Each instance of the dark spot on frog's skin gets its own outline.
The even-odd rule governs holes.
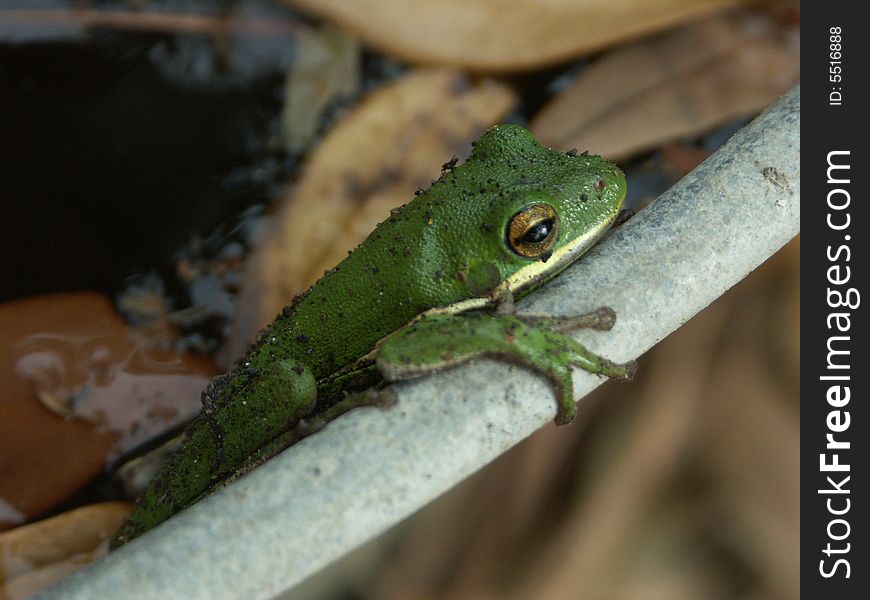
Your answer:
[[[454,356],[451,352],[446,352],[440,355],[441,360],[445,362],[449,362],[453,360]]]
[[[565,152],[564,153],[565,155],[571,157],[576,157],[578,152],[577,148],[572,148]]]
[[[601,191],[605,189],[606,185],[605,181],[600,178],[596,180],[595,186],[596,190]]]
[[[343,319],[345,317],[345,313],[343,311],[339,311],[337,314],[337,316],[339,319]]]
[[[454,169],[457,164],[459,160],[457,156],[453,155],[448,161],[442,164],[441,168],[442,172],[447,171]]]
[[[424,190],[421,188],[419,188],[414,191],[415,196],[418,196],[424,193]]]
[[[546,251],[546,252],[542,254],[540,258],[541,262],[545,263],[550,259],[552,255],[552,251]]]
[[[300,365],[295,365],[292,369],[296,374],[301,376],[305,371],[305,368]]]
[[[471,144],[472,147],[475,147],[477,145],[477,141],[472,141]]]
[[[491,223],[485,222],[483,223],[482,223],[480,227],[482,231],[486,233],[490,233],[493,231],[494,227]]]
[[[442,270],[436,270],[433,274],[434,278],[439,281],[442,280],[444,275]]]
[[[326,312],[322,311],[321,311],[320,315],[320,319],[322,322],[326,322],[328,320],[328,316]]]
[[[405,246],[403,249],[403,253],[405,257],[409,257],[411,254],[411,249],[409,246]]]
[[[296,341],[302,344],[308,344],[310,341],[310,337],[304,334],[301,334],[295,337]]]
[[[588,156],[589,154],[589,149],[585,150],[581,153],[581,156]]]

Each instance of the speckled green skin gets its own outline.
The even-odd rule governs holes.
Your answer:
[[[231,475],[239,466],[257,457],[257,450],[289,431],[303,418],[321,414],[343,398],[343,393],[368,387],[381,381],[372,352],[378,342],[433,308],[452,313],[502,304],[506,298],[521,296],[562,270],[605,231],[618,214],[626,190],[623,172],[599,156],[559,153],[543,147],[522,127],[503,125],[489,129],[476,144],[470,159],[454,169],[448,164],[440,178],[381,224],[350,255],[289,306],[259,337],[258,341],[230,373],[216,378],[203,393],[203,412],[188,429],[184,445],[163,467],[113,540],[115,547],[149,530],[199,498],[215,484]],[[511,218],[526,205],[542,202],[552,205],[560,219],[560,232],[552,256],[582,238],[582,247],[561,259],[533,260],[519,256],[506,244],[506,227]],[[516,285],[506,285],[510,278],[534,262],[542,268]],[[471,298],[481,299],[474,306],[456,305]]]

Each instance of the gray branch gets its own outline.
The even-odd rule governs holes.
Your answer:
[[[346,553],[389,528],[507,450],[555,417],[555,399],[543,379],[522,368],[489,361],[481,362],[395,387],[400,402],[388,409],[368,408],[353,411],[223,490],[44,594],[44,598],[114,598],[127,594],[139,598],[263,598],[279,594]],[[577,337],[595,351],[619,362],[637,357],[681,325],[759,265],[799,232],[799,154],[800,90],[796,87],[677,185],[602,242],[570,270],[520,304],[520,310],[536,313],[577,314],[605,304],[617,310],[618,322],[611,332],[583,332]],[[576,394],[582,397],[604,381],[579,370],[575,375]]]

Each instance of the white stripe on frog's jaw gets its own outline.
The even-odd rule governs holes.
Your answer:
[[[624,191],[611,217],[607,219],[556,251],[550,256],[546,263],[538,260],[522,268],[510,276],[499,286],[494,295],[508,291],[515,296],[522,292],[531,290],[544,283],[561,272],[592,246],[610,228],[617,217],[625,199]]]
[[[528,291],[537,287],[561,272],[594,244],[611,226],[613,220],[608,220],[591,229],[553,253],[546,262],[538,260],[522,268],[507,278],[499,287],[507,289],[515,296],[521,292]]]
[[[539,259],[531,262],[508,277],[488,296],[469,298],[444,307],[433,308],[423,313],[420,317],[435,314],[457,314],[471,310],[481,309],[496,305],[504,298],[532,290],[560,273],[592,246],[612,225],[618,215],[625,198],[625,191],[610,218],[603,221],[568,244],[557,250],[545,262]]]

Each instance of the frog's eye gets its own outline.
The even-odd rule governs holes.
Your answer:
[[[547,204],[532,204],[524,208],[512,217],[508,224],[506,234],[509,247],[517,254],[525,258],[537,259],[549,254],[558,238],[559,232],[559,219],[554,208]]]

